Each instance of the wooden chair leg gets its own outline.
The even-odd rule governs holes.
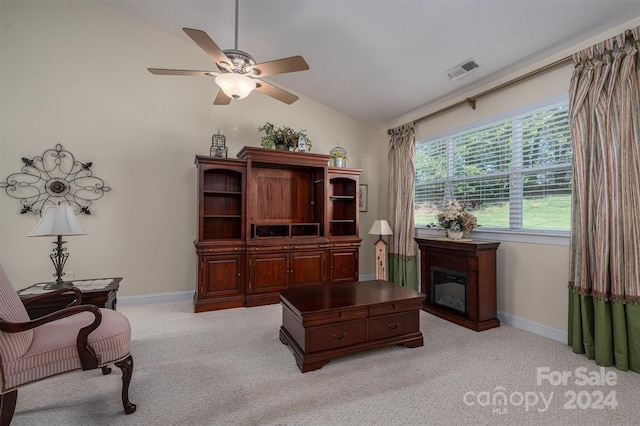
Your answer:
[[[17,398],[17,389],[8,393],[0,395],[0,426],[8,426],[11,422],[14,414]]]
[[[133,369],[133,360],[131,355],[125,359],[114,364],[122,370],[122,379],[123,383],[122,392],[122,400],[124,408],[125,413],[128,414],[135,412],[137,408],[135,404],[130,403],[128,393],[130,382],[132,377]]]

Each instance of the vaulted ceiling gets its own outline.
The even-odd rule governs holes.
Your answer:
[[[268,0],[239,0],[238,49],[248,52],[259,62],[302,54],[311,70],[270,77],[266,80],[280,87],[314,99],[366,123],[383,125],[413,111],[447,100],[556,54],[602,32],[640,16],[640,0]],[[185,27],[203,30],[223,49],[233,49],[235,42],[235,0],[102,0],[101,1],[186,40],[198,48],[181,29]],[[449,81],[447,70],[472,58],[480,67],[459,80]],[[195,69],[190,63],[179,64],[168,56],[164,63],[150,63],[149,67]],[[214,80],[203,81],[202,85],[215,85]]]

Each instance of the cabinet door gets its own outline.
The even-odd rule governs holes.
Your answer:
[[[311,251],[295,253],[290,255],[289,264],[289,287],[309,285],[318,285],[323,284],[324,280],[325,262],[324,260],[325,256],[324,251]]]
[[[289,267],[288,254],[284,253],[273,253],[271,254],[252,255],[250,258],[250,278],[248,291],[251,293],[256,293],[273,292],[287,287],[287,279]]]
[[[330,250],[329,283],[349,282],[358,281],[358,248],[350,248],[348,249]]]
[[[244,256],[240,254],[220,254],[222,255],[204,256],[201,257],[201,269],[202,273],[200,283],[200,295],[205,298],[209,298],[244,294],[244,288],[242,275],[244,260]]]

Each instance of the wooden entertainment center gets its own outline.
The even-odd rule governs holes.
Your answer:
[[[195,312],[246,306],[253,306],[279,303],[279,290],[314,285],[358,281],[358,254],[360,245],[358,197],[360,169],[328,167],[329,155],[301,152],[294,152],[244,146],[240,151],[236,160],[196,155],[195,163],[198,169],[198,237],[195,242],[198,264],[198,279],[195,303]]]

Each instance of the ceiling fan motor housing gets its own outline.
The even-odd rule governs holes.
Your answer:
[[[223,52],[232,63],[227,69],[219,64],[216,64],[221,72],[236,72],[244,74],[248,73],[247,67],[255,65],[256,63],[253,57],[247,53],[240,50],[230,49],[228,50],[224,50]]]

